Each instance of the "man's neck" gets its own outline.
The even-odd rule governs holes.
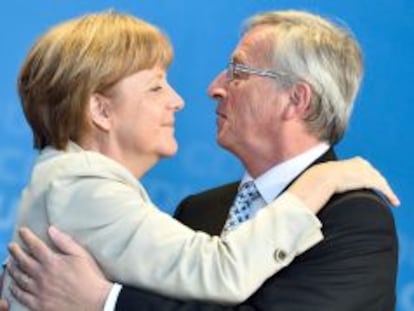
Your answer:
[[[242,159],[241,160],[244,166],[250,175],[255,178],[263,174],[270,169],[275,166],[291,159],[315,147],[321,143],[319,140],[314,139],[310,139],[306,141],[296,142],[292,142],[292,141],[285,145],[279,144],[278,146],[270,145],[267,149],[263,148],[260,152],[252,152]]]
[[[312,163],[328,151],[329,147],[328,143],[321,143],[316,146],[288,160],[274,166],[262,174],[258,177],[254,178],[246,171],[245,175],[242,180],[242,184],[250,180],[254,179],[256,186],[265,202],[269,203],[277,196],[298,176]]]

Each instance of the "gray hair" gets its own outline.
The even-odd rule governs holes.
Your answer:
[[[269,61],[275,70],[289,73],[288,79],[280,84],[284,87],[289,86],[300,81],[304,81],[310,85],[313,91],[310,110],[305,119],[308,130],[313,134],[317,135],[320,140],[328,141],[333,144],[340,140],[348,124],[354,101],[362,78],[363,70],[362,54],[358,44],[350,31],[319,16],[310,13],[298,11],[275,11],[255,15],[245,23],[244,33],[262,25],[275,31],[270,31],[269,42],[271,46],[271,57]]]

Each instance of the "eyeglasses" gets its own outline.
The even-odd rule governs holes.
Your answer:
[[[238,63],[230,62],[227,67],[227,78],[230,80],[237,78],[238,74],[242,73],[267,77],[274,79],[279,79],[282,77],[288,77],[289,75],[290,74],[280,71],[275,71],[266,69],[262,69],[251,67],[250,66]]]

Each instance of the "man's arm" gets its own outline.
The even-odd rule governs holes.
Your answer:
[[[152,310],[175,311],[228,311],[232,310],[243,311],[253,311],[255,309],[247,305],[229,306],[224,306],[216,304],[193,301],[186,301],[168,298],[154,293],[130,287],[123,287],[117,301],[116,308],[117,311],[135,311]]]
[[[8,311],[9,309],[7,302],[4,300],[0,299],[0,311]]]

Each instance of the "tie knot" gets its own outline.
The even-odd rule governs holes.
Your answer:
[[[241,223],[249,219],[251,215],[251,205],[260,195],[253,181],[249,181],[241,185],[237,194],[234,202],[229,211],[229,216],[226,222],[224,227],[223,232],[226,232],[235,228]]]
[[[250,181],[243,184],[242,184],[238,192],[238,196],[243,199],[246,200],[252,201],[259,197],[260,195],[255,185],[254,181]]]

